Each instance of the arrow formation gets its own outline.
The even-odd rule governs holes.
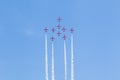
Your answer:
[[[50,39],[52,42],[52,70],[51,68],[52,78],[51,76],[52,79],[50,80],[55,80],[55,76],[54,65],[54,40],[58,37],[61,37],[64,41],[64,46],[63,44],[64,52],[64,72],[65,70],[64,76],[64,80],[68,80],[67,75],[67,50],[66,45],[67,47],[66,43],[67,35],[65,34],[67,30],[66,27],[62,27],[61,25],[61,21],[62,21],[61,17],[58,17],[57,22],[58,20],[58,25],[57,26],[52,28],[53,29],[49,29],[46,27],[44,28],[44,32],[47,33],[48,33],[48,31],[52,33],[52,37],[51,35]],[[71,80],[74,80],[74,57],[73,52],[74,54],[73,47],[73,34],[74,30],[72,27],[71,29],[69,29],[70,34],[71,32],[71,40],[70,38],[71,42],[70,45],[71,43]],[[48,75],[48,49],[47,38],[47,34],[45,34],[45,67],[46,71],[45,69],[46,76],[46,80],[49,80]],[[57,37],[55,37],[55,33],[57,36]]]
[[[52,28],[53,29],[49,29],[46,27],[45,26],[44,31],[47,33],[49,31],[53,33],[57,34],[58,37],[62,36],[63,40],[66,40],[67,37],[65,33],[67,31],[66,28],[61,26],[61,24],[60,24],[62,19],[60,18],[62,17],[58,17],[57,21],[58,19],[58,25],[57,26]],[[55,36],[52,35],[50,39],[52,40],[50,41],[54,41],[55,40]],[[69,30],[72,34],[74,31],[74,29],[72,28]],[[63,34],[65,35],[62,35]]]

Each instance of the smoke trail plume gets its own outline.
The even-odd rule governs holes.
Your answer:
[[[52,42],[52,80],[55,80],[54,71],[54,44]]]
[[[74,80],[74,58],[73,45],[73,35],[71,33],[71,80]]]
[[[48,51],[47,47],[48,49],[47,42],[47,35],[45,35],[45,77],[46,75],[45,80],[48,80]]]
[[[66,52],[66,43],[64,39],[64,59],[65,71],[65,80],[67,80],[67,65]]]

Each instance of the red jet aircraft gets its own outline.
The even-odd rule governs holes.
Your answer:
[[[71,31],[72,34],[74,31],[74,29],[72,27],[70,31]]]
[[[53,42],[55,38],[54,37],[53,35],[51,38],[51,39]]]
[[[66,35],[65,36],[64,34],[63,39],[66,40]]]
[[[56,20],[58,20],[59,23],[62,19],[60,17]]]
[[[46,32],[48,32],[48,28],[46,26],[44,30]]]
[[[59,23],[57,27],[58,27],[59,30],[61,27],[61,25]]]
[[[60,32],[59,30],[57,34],[58,34],[58,35],[59,37],[61,33]]]

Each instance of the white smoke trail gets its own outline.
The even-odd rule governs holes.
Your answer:
[[[48,49],[47,42],[47,35],[45,35],[45,80],[48,80],[48,52],[47,49],[48,51],[47,47]]]
[[[66,52],[66,43],[64,39],[64,59],[65,71],[65,80],[67,80],[67,65]]]
[[[71,80],[74,80],[74,58],[73,45],[73,35],[71,33]]]
[[[54,71],[54,44],[52,42],[52,80],[55,80]]]

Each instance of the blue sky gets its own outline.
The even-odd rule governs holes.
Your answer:
[[[67,28],[74,27],[75,30],[74,37],[75,67],[75,80],[120,80],[120,48],[120,1],[118,0],[0,0],[0,80],[45,80],[44,49],[44,35],[43,28],[47,26],[49,28],[53,27],[57,25],[56,19],[60,16],[63,18],[61,24]],[[56,80],[63,80],[64,78],[63,71],[64,73],[63,56],[63,41],[59,39],[55,41],[55,75]],[[67,42],[67,54],[68,58],[67,59],[68,63],[70,63],[70,50],[69,46],[70,40],[68,37]],[[49,50],[49,66],[51,69],[51,52],[50,54],[51,46],[51,40],[48,44]],[[68,64],[68,79],[70,80],[70,64]],[[51,80],[51,74],[49,69],[49,77]]]

